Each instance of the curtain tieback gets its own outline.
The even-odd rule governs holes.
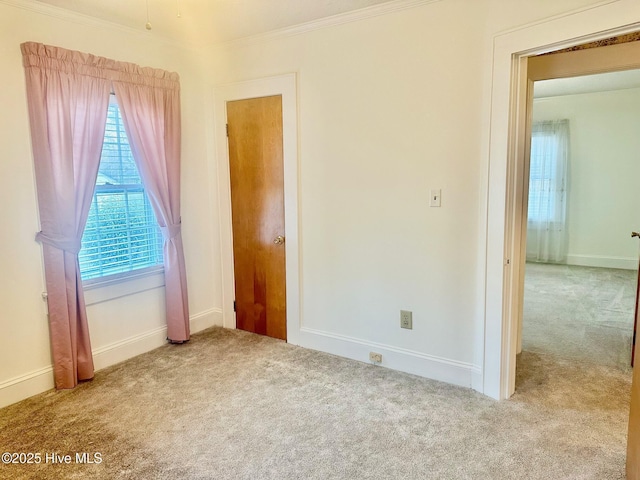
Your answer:
[[[174,238],[179,234],[181,233],[181,219],[178,223],[169,225],[165,227],[160,227],[160,229],[162,233],[165,240],[170,240]]]
[[[81,240],[78,239],[55,234],[46,234],[41,231],[37,233],[35,238],[38,242],[46,244],[77,256],[81,248]]]

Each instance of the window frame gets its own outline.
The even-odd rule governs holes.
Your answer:
[[[118,274],[109,275],[110,278],[105,280],[106,277],[100,277],[88,280],[83,283],[83,289],[85,296],[85,305],[89,306],[158,288],[164,288],[165,284],[164,269],[164,265],[159,265],[136,270],[129,272],[122,272]]]

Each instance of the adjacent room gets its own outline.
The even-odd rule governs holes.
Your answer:
[[[516,149],[522,91],[516,61],[593,41],[601,49],[640,43],[625,37],[640,31],[640,5],[634,0],[345,0],[341,1],[283,0],[113,0],[0,0],[0,105],[0,188],[3,192],[0,287],[0,478],[52,478],[337,478],[566,478],[613,479],[637,472],[632,387],[628,312],[635,304],[637,204],[640,86],[536,98],[536,122],[568,122],[571,142],[607,130],[608,140],[574,147],[567,168],[565,236],[554,243],[562,254],[528,263],[521,353],[515,370],[518,329],[511,303],[518,250],[510,218],[519,170]],[[587,278],[578,288],[557,277]],[[564,327],[559,320],[567,310],[576,313]],[[580,96],[589,106],[572,105]]]
[[[638,269],[638,241],[630,232],[637,230],[640,219],[636,206],[640,201],[640,195],[634,181],[640,174],[638,158],[640,143],[635,132],[640,128],[640,78],[637,69],[628,71],[541,81],[535,83],[530,171],[524,307],[522,341],[522,349],[527,352],[550,355],[630,371]]]

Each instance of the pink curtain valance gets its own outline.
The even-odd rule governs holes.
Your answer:
[[[179,77],[177,73],[149,67],[142,67],[136,64],[118,61],[90,54],[34,42],[26,42],[21,45],[24,69],[37,68],[69,74],[75,74],[147,86],[156,88],[180,90]]]

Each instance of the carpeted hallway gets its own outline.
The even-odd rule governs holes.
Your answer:
[[[0,478],[7,479],[545,479],[618,479],[624,476],[629,375],[617,368],[587,365],[527,352],[520,355],[518,391],[510,401],[496,402],[473,391],[289,345],[279,341],[238,331],[214,328],[193,336],[189,344],[164,347],[97,373],[95,380],[68,392],[47,392],[0,411],[0,447],[3,452],[41,452],[43,460],[40,465],[0,465]],[[101,464],[44,464],[45,453],[72,454],[78,452],[101,453]]]

